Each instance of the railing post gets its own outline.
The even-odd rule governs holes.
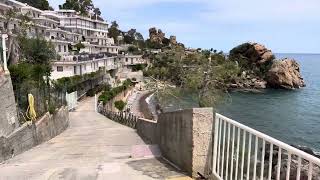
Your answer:
[[[95,105],[95,112],[99,112],[97,110],[97,94],[95,94],[95,102],[93,103],[95,103],[94,107]]]
[[[214,135],[214,137],[213,144],[214,142],[213,151],[213,170],[212,168],[213,175],[216,171],[217,161],[217,152],[218,146],[217,148],[218,144],[218,133],[219,121],[219,117],[218,119],[217,115],[215,115],[215,122],[214,133],[213,131]]]

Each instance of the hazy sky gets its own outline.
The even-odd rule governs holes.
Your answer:
[[[155,26],[163,30],[167,36],[176,35],[178,41],[183,42],[186,46],[191,47],[213,48],[218,50],[229,51],[233,47],[243,42],[252,41],[260,42],[264,44],[275,52],[289,52],[320,53],[320,0],[93,0],[94,4],[101,9],[103,16],[108,22],[116,20],[123,31],[134,28],[143,33],[144,37],[147,37],[149,27]],[[66,0],[49,0],[50,3],[55,9]]]

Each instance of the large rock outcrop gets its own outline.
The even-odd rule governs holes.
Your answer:
[[[248,42],[240,45],[234,48],[230,51],[230,57],[236,59],[244,59],[248,61],[248,63],[258,65],[264,64],[271,61],[276,58],[275,57],[272,52],[272,51],[268,49],[263,45],[256,43],[252,42]]]
[[[300,72],[300,67],[298,63],[295,60],[291,59],[284,59],[282,60],[278,60],[273,63],[270,70],[268,72],[266,78],[267,81],[269,86],[276,88],[294,89],[298,88],[305,87],[305,85],[304,81]]]
[[[300,67],[298,63],[294,60],[288,59],[279,60],[275,60],[275,57],[271,50],[270,50],[263,45],[257,43],[250,42],[239,45],[231,50],[229,56],[231,60],[238,62],[241,67],[242,71],[242,75],[240,79],[231,86],[241,88],[261,89],[269,87],[276,88],[293,89],[300,88],[305,86],[302,76],[300,72]]]
[[[178,44],[176,38],[176,36],[170,36],[170,44],[173,45],[177,45]]]
[[[163,44],[162,43],[165,37],[165,33],[163,33],[161,29],[157,30],[157,28],[153,27],[154,28],[150,28],[149,31],[149,37],[151,42],[159,44]]]

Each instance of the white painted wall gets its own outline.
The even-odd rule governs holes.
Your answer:
[[[53,65],[52,68],[53,68],[53,72],[51,74],[51,79],[55,79],[53,80],[58,79],[64,77],[69,77],[74,76],[74,69],[73,65]],[[63,71],[62,72],[58,72],[57,70],[57,66],[61,66],[63,67]]]

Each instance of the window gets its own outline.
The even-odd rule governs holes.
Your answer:
[[[68,47],[64,46],[64,52],[67,52],[67,48]]]
[[[58,45],[58,52],[61,52],[61,45]]]
[[[57,66],[57,72],[63,72],[63,66]]]
[[[126,62],[128,62],[128,58],[126,58]]]

